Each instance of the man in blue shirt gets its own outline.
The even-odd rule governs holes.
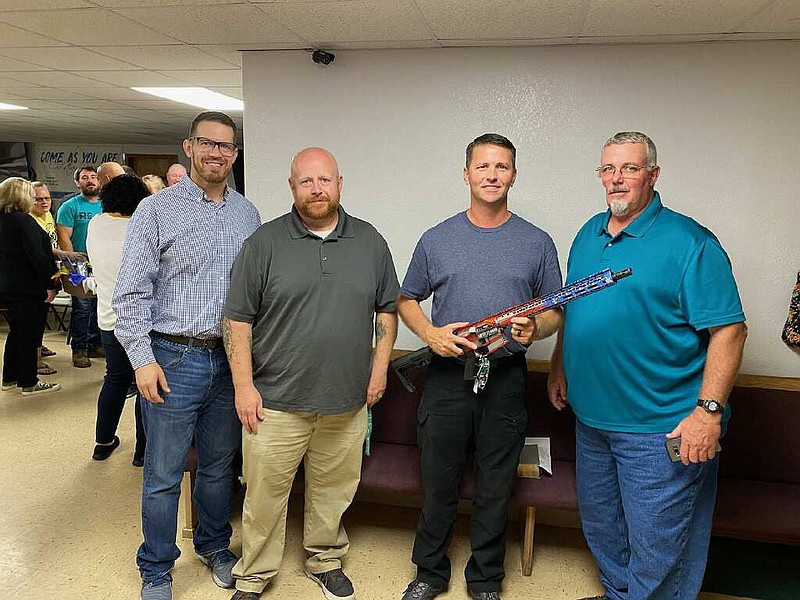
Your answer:
[[[631,266],[634,275],[601,294],[573,302],[565,310],[563,329],[554,352],[548,386],[551,403],[560,410],[569,402],[576,415],[577,484],[583,531],[599,568],[605,595],[596,598],[648,600],[696,598],[705,569],[715,497],[718,465],[717,448],[728,414],[726,402],[738,371],[746,334],[745,319],[729,260],[715,235],[692,219],[664,207],[654,187],[660,173],[654,143],[644,134],[626,131],[611,138],[603,147],[598,174],[605,191],[608,210],[591,218],[577,234],[569,255],[567,284],[606,267],[616,271]],[[679,454],[672,463],[665,448],[665,441],[679,439]]]
[[[98,196],[100,187],[96,169],[88,164],[74,170],[74,180],[81,193],[66,201],[59,208],[56,217],[58,241],[61,251],[86,253],[86,239],[89,221],[103,210]],[[72,296],[72,315],[70,323],[73,366],[83,368],[91,366],[90,358],[103,356],[100,332],[97,322],[97,300],[95,296],[88,297]]]
[[[234,260],[244,242],[260,225],[259,213],[249,201],[225,184],[237,155],[235,123],[225,113],[205,112],[195,118],[182,148],[191,161],[191,173],[177,184],[144,199],[133,214],[128,228],[112,306],[117,316],[115,333],[130,359],[142,398],[147,441],[144,464],[142,498],[142,523],[144,540],[136,556],[142,579],[141,600],[171,600],[171,571],[180,552],[175,542],[180,484],[189,447],[193,442],[198,452],[198,467],[193,498],[200,519],[192,541],[199,559],[212,569],[212,578],[219,587],[233,588],[232,568],[237,559],[228,549],[232,531],[229,521],[234,458],[241,444],[241,428],[234,404],[234,388],[221,337],[221,322]]]
[[[470,191],[470,208],[453,216],[424,233],[415,250],[398,299],[398,311],[405,324],[436,353],[427,371],[425,388],[418,412],[418,438],[421,454],[423,502],[412,555],[418,573],[408,586],[402,600],[429,600],[442,593],[450,581],[451,567],[447,552],[456,517],[459,487],[471,444],[474,448],[475,489],[470,529],[472,553],[464,573],[471,599],[498,600],[504,575],[505,537],[508,505],[523,444],[528,417],[524,398],[527,376],[526,349],[531,342],[555,333],[561,321],[561,311],[546,311],[535,318],[515,317],[507,332],[509,344],[493,353],[487,386],[476,394],[472,381],[465,381],[465,356],[476,345],[452,332],[471,322],[561,287],[561,275],[555,245],[547,233],[508,210],[508,194],[516,179],[516,149],[507,137],[484,133],[467,146],[463,178]],[[430,321],[424,314],[419,303],[433,295]]]

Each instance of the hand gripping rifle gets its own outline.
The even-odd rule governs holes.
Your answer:
[[[615,285],[618,280],[632,275],[632,268],[627,268],[616,272],[606,269],[577,281],[551,293],[532,299],[489,316],[454,331],[454,335],[466,338],[479,347],[472,352],[473,356],[468,356],[467,371],[472,371],[470,364],[472,357],[477,363],[477,370],[474,376],[474,393],[484,388],[488,379],[490,364],[489,355],[506,345],[509,341],[504,332],[513,317],[529,317],[566,304],[574,300]],[[415,388],[405,373],[407,369],[429,365],[434,353],[430,347],[426,346],[391,361],[391,365],[404,387],[410,392],[414,392]]]

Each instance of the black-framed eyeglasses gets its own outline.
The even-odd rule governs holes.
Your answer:
[[[233,156],[237,149],[236,144],[227,142],[218,141],[203,137],[196,136],[188,139],[197,143],[200,149],[204,152],[211,152],[216,147],[218,147],[220,152],[223,156],[229,157]]]

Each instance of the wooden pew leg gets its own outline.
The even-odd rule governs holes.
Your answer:
[[[182,537],[185,539],[192,539],[194,530],[197,526],[198,518],[192,501],[192,497],[195,481],[195,473],[188,471],[183,474],[181,486],[181,496],[184,508],[184,526],[182,530]]]
[[[536,510],[534,506],[528,506],[523,508],[524,513],[524,519],[522,519],[523,527],[521,538],[521,560],[522,572],[524,576],[531,576],[532,571],[534,540],[534,533]]]

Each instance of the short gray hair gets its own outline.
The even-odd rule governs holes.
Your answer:
[[[650,137],[643,133],[642,132],[619,132],[612,137],[603,145],[604,150],[607,146],[631,143],[638,143],[645,144],[647,149],[647,166],[649,170],[657,165],[657,152],[655,144]]]

